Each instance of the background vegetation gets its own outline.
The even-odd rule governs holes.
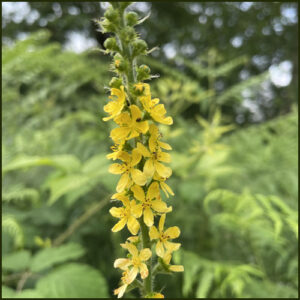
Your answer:
[[[161,49],[144,59],[154,73],[162,77],[151,82],[156,95],[163,101],[175,124],[169,128],[161,127],[166,141],[172,145],[172,167],[174,174],[169,182],[176,195],[167,201],[175,207],[169,223],[180,226],[182,247],[174,262],[185,266],[185,273],[171,276],[160,275],[157,285],[167,297],[186,297],[243,298],[247,297],[298,298],[298,259],[297,255],[298,235],[298,90],[297,7],[295,3],[184,3],[176,2],[172,4],[143,2],[131,6],[144,15],[151,9],[152,15],[139,30],[150,46],[160,45]],[[42,3],[33,2],[22,7],[15,4],[15,11],[3,3],[2,98],[2,178],[2,262],[3,298],[46,297],[111,297],[113,289],[118,285],[119,273],[112,267],[114,259],[123,255],[118,244],[124,241],[126,234],[111,234],[114,221],[108,213],[110,207],[109,198],[114,191],[117,179],[108,173],[109,162],[105,156],[110,150],[111,142],[109,138],[110,125],[101,121],[108,94],[105,88],[110,80],[109,59],[96,50],[75,53],[76,44],[71,38],[76,30],[85,36],[85,45],[97,45],[91,19],[102,15],[105,4],[92,2]],[[133,290],[128,296],[135,297],[138,293]]]

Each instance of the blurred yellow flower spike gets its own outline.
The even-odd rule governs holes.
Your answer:
[[[113,120],[117,126],[111,130],[110,136],[114,143],[111,148],[112,152],[106,155],[107,159],[111,159],[115,162],[109,166],[109,173],[121,175],[116,187],[116,193],[110,198],[119,205],[112,207],[109,211],[111,215],[119,220],[112,228],[113,233],[120,231],[126,226],[132,236],[128,237],[126,243],[120,245],[129,252],[126,258],[118,258],[114,263],[114,267],[123,270],[120,285],[113,293],[120,299],[130,289],[139,288],[142,298],[165,298],[162,294],[155,291],[154,282],[159,270],[182,271],[183,266],[173,266],[169,264],[172,257],[172,253],[180,247],[180,243],[169,242],[180,235],[180,229],[176,226],[163,230],[166,214],[172,211],[172,206],[168,206],[161,198],[160,189],[164,192],[167,198],[175,193],[165,181],[172,175],[172,169],[164,164],[171,162],[171,156],[165,150],[173,150],[170,145],[162,141],[162,135],[156,124],[172,125],[173,121],[172,117],[168,116],[165,108],[158,98],[152,99],[150,85],[142,81],[153,78],[150,68],[145,65],[138,65],[137,58],[148,53],[147,44],[135,31],[134,26],[138,17],[136,13],[126,11],[130,2],[112,2],[99,23],[103,32],[109,32],[113,34],[106,42],[106,52],[114,57],[110,68],[115,74],[109,84],[111,91],[110,102],[103,107],[108,116],[103,118],[104,121]],[[157,216],[161,216],[158,229],[154,226]],[[151,251],[153,244],[150,240],[157,240],[155,248]]]

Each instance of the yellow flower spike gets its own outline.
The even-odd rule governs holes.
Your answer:
[[[111,91],[111,95],[109,98],[113,101],[111,101],[107,104],[104,107],[104,111],[110,115],[109,117],[105,117],[104,116],[103,121],[107,121],[114,118],[120,114],[124,106],[125,102],[125,98],[126,96],[124,90],[124,85],[120,86],[120,89],[112,88]],[[117,99],[115,99],[111,96],[116,96]]]
[[[131,189],[134,194],[135,199],[139,200],[142,204],[137,204],[134,208],[134,214],[138,215],[143,213],[143,219],[145,224],[149,227],[153,226],[154,220],[154,216],[153,211],[160,213],[166,213],[172,211],[172,207],[167,207],[167,204],[161,200],[158,183],[153,181],[149,187],[146,196],[143,189],[139,185],[134,185]]]
[[[179,237],[180,233],[180,229],[176,226],[171,227],[164,231],[164,225],[166,216],[167,215],[163,214],[160,219],[158,229],[154,226],[153,225],[150,229],[149,234],[151,240],[156,239],[158,240],[156,246],[156,253],[159,257],[163,257],[165,253],[165,251],[175,251],[180,248],[180,243],[173,243],[168,241],[176,238]]]
[[[139,108],[135,105],[131,105],[130,108],[131,115],[127,112],[122,113],[115,118],[114,117],[114,121],[121,127],[116,128],[111,131],[111,137],[114,141],[123,140],[129,140],[133,138],[138,137],[141,133],[145,134],[148,130],[149,128],[148,121],[141,121],[142,115],[142,114]]]
[[[144,263],[152,257],[152,253],[149,248],[145,248],[140,251],[138,250],[136,246],[130,243],[127,242],[123,244],[120,244],[122,248],[127,249],[131,255],[131,258],[122,258],[115,260],[114,265],[115,268],[119,268],[123,270],[129,270],[127,280],[128,278],[128,284],[132,283],[135,279],[137,276],[139,272],[140,274],[142,279],[145,279],[148,275],[148,269],[146,264]]]
[[[142,186],[146,184],[147,180],[146,176],[143,172],[139,170],[134,168],[140,161],[142,156],[141,155],[137,149],[134,149],[131,155],[125,152],[123,152],[119,155],[119,159],[123,161],[123,164],[113,163],[115,164],[110,165],[109,170],[110,173],[115,174],[122,174],[122,175],[119,181],[116,189],[118,193],[119,193],[123,192],[128,185],[131,185],[132,180],[135,184]]]
[[[141,216],[142,215],[137,215],[132,213],[136,204],[135,200],[129,201],[129,198],[124,198],[123,202],[124,206],[122,207],[112,207],[109,212],[112,216],[120,219],[120,220],[112,229],[113,232],[117,232],[121,230],[127,225],[128,230],[134,235],[138,233],[140,226],[139,222],[135,219],[137,218]]]

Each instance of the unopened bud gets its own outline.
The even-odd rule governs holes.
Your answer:
[[[110,82],[109,85],[111,88],[115,88],[120,89],[120,87],[122,84],[122,80],[121,78],[113,77]]]
[[[150,78],[150,68],[146,65],[142,65],[138,67],[137,72],[137,79],[138,81],[142,81]]]
[[[130,12],[128,13],[127,13],[125,17],[126,19],[127,25],[129,26],[133,26],[137,24],[138,20],[138,15],[134,12]]]
[[[147,54],[147,44],[144,40],[138,39],[136,40],[132,43],[133,51],[133,55],[134,57],[140,55]]]
[[[116,39],[113,37],[109,37],[111,38],[108,38],[105,40],[104,45],[105,49],[112,51],[118,51],[119,49],[117,45]]]

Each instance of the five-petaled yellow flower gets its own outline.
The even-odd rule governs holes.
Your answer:
[[[112,229],[113,232],[116,232],[122,230],[126,224],[129,231],[134,235],[138,233],[140,226],[139,222],[135,219],[140,217],[142,215],[137,215],[134,213],[134,209],[136,205],[135,199],[130,201],[128,197],[124,196],[121,198],[120,196],[120,199],[123,203],[124,207],[112,207],[109,212],[110,212],[112,216],[120,219],[120,220]]]
[[[119,288],[114,290],[114,295],[118,295],[118,298],[121,298],[124,294],[128,286],[131,282],[130,281],[129,274],[129,270],[125,270],[122,274],[121,281],[123,283]]]
[[[140,102],[142,103],[145,110],[149,113],[153,120],[154,120],[160,123],[168,125],[172,125],[173,121],[172,117],[165,117],[166,112],[165,108],[163,104],[158,104],[160,100],[158,98],[152,99],[151,100],[151,95],[149,86],[148,84],[144,84],[145,90],[146,91],[143,96],[139,97]]]
[[[167,204],[161,200],[158,183],[153,181],[149,187],[146,196],[143,189],[139,185],[135,185],[130,189],[133,191],[135,199],[139,200],[142,204],[137,204],[134,209],[135,210],[135,214],[139,215],[139,214],[143,213],[143,219],[145,224],[149,227],[153,225],[154,221],[154,216],[153,211],[160,213],[164,213],[172,211],[172,207],[167,207]]]
[[[111,101],[107,104],[104,107],[104,111],[110,115],[109,117],[105,117],[104,116],[103,121],[107,121],[113,118],[114,118],[120,114],[124,106],[125,102],[126,95],[124,91],[124,86],[120,86],[120,89],[112,88],[111,91],[111,95],[109,98],[113,101]],[[116,96],[117,99],[115,99],[111,96]]]
[[[175,243],[175,246],[170,248],[169,250],[165,252],[164,257],[163,255],[162,259],[164,263],[167,267],[169,271],[176,272],[182,272],[184,271],[184,267],[181,265],[170,265],[170,263],[172,256],[172,252],[177,250],[178,248]]]
[[[171,227],[164,231],[164,225],[166,216],[167,215],[163,214],[160,219],[158,229],[154,226],[153,225],[150,229],[149,234],[151,240],[156,239],[158,240],[156,246],[156,253],[159,257],[163,257],[165,253],[165,248],[167,252],[168,251],[173,251],[177,250],[180,246],[180,243],[173,243],[168,241],[176,238],[180,235],[180,231],[178,227],[176,226]]]
[[[148,275],[148,269],[146,264],[144,263],[152,256],[152,252],[149,248],[145,248],[140,251],[138,250],[136,246],[130,243],[127,242],[123,244],[120,244],[123,248],[128,250],[132,257],[128,258],[120,258],[116,260],[115,259],[114,266],[115,268],[119,268],[125,271],[129,270],[127,279],[129,283],[133,282],[138,274],[139,272],[140,274],[142,279],[145,279]]]
[[[145,134],[148,130],[149,128],[148,121],[141,121],[142,115],[142,114],[139,108],[135,105],[131,105],[130,108],[131,115],[127,112],[122,113],[115,118],[114,119],[114,120],[120,127],[113,129],[110,134],[112,139],[117,142],[124,139],[129,140],[133,138],[138,137],[141,133]]]
[[[109,167],[109,171],[113,174],[122,174],[122,175],[117,185],[116,191],[120,193],[125,190],[126,186],[128,189],[132,184],[132,180],[136,184],[142,186],[146,184],[147,180],[146,175],[141,171],[135,168],[134,168],[140,161],[142,156],[137,149],[134,149],[131,155],[126,152],[121,153],[118,158],[123,161],[123,164],[114,163]]]

